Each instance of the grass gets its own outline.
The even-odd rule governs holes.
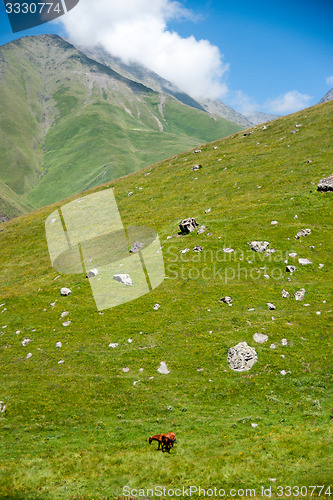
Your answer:
[[[332,172],[333,152],[331,137],[333,101],[269,123],[266,130],[253,127],[251,135],[238,134],[200,147],[203,152],[196,154],[191,150],[89,192],[113,187],[124,225],[150,226],[157,230],[162,244],[167,279],[151,293],[99,315],[85,275],[58,275],[50,265],[44,227],[46,217],[67,200],[3,224],[6,230],[0,233],[1,254],[0,271],[0,352],[2,368],[0,398],[8,407],[0,418],[1,479],[0,498],[58,500],[74,498],[100,499],[126,497],[125,485],[132,489],[191,487],[224,488],[227,498],[251,497],[240,492],[232,496],[230,489],[255,489],[255,498],[263,498],[260,489],[272,487],[272,498],[291,498],[286,488],[281,496],[278,486],[307,487],[298,498],[319,497],[319,488],[311,495],[310,485],[325,485],[321,498],[332,497],[332,267],[332,194],[316,192],[318,181]],[[242,340],[257,349],[258,361],[249,372],[235,373],[227,364],[227,350]],[[177,434],[177,444],[170,454],[163,454],[148,444],[148,435],[171,431]],[[191,216],[207,227],[206,233],[176,237],[180,220]],[[269,257],[251,252],[246,242],[264,239],[277,251]],[[266,333],[270,339],[263,345],[252,341],[255,332]],[[307,289],[304,301],[296,302],[292,294],[301,288]],[[312,234],[295,241],[296,232],[310,227]],[[63,328],[60,314],[68,310],[71,325]],[[290,277],[285,271],[285,259],[298,268]],[[171,372],[162,376],[156,371],[163,360]],[[224,294],[233,297],[233,307],[218,302]],[[309,257],[313,265],[300,266],[297,257]],[[70,297],[60,297],[61,286],[72,288]],[[223,254],[223,246],[235,248],[235,254]],[[20,345],[24,337],[34,340],[26,348]],[[291,293],[289,300],[281,297],[283,287]],[[204,166],[197,172],[190,171],[195,162]],[[191,250],[198,244],[204,248],[198,255]],[[274,302],[276,310],[268,311],[267,302]],[[108,347],[110,341],[120,344],[115,350]],[[289,133],[301,122],[298,133]],[[62,341],[62,349],[54,348],[57,341]],[[152,310],[155,303],[162,305],[158,311]],[[290,252],[297,252],[296,258],[287,257]]]

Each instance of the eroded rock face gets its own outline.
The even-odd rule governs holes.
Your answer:
[[[198,225],[194,218],[189,218],[181,221],[181,222],[179,225],[180,231],[184,234],[188,234],[195,230]]]
[[[241,342],[233,347],[229,349],[227,357],[228,363],[230,368],[234,371],[240,372],[250,370],[253,365],[257,360],[256,350],[245,342]]]
[[[330,176],[319,181],[317,188],[318,191],[322,192],[333,191],[333,174],[330,175]]]
[[[251,241],[253,242],[249,242],[248,244],[253,251],[261,253],[266,251],[269,245],[269,242],[265,241]]]

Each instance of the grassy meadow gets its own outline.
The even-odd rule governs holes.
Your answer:
[[[70,200],[54,204],[1,225],[0,238],[0,358],[1,366],[0,399],[7,409],[0,416],[0,498],[13,500],[122,499],[127,491],[142,490],[141,498],[158,498],[145,491],[159,486],[168,489],[196,487],[225,490],[225,498],[266,498],[261,491],[271,488],[271,498],[329,498],[333,495],[332,474],[332,193],[318,193],[317,182],[333,172],[332,125],[333,101],[268,123],[265,131],[259,126],[218,141],[200,146],[200,154],[191,150],[83,194],[113,188],[124,225],[150,226],[158,232],[163,250],[166,278],[157,289],[135,301],[98,313],[85,275],[60,275],[51,267],[45,235],[45,219],[56,209]],[[250,370],[236,373],[228,367],[227,351],[243,340],[256,349],[258,360]],[[174,431],[178,442],[169,454],[156,451],[157,443],[148,446],[149,435]],[[189,216],[208,229],[202,234],[178,235],[178,223]],[[268,256],[250,251],[248,241],[265,239],[276,252]],[[269,340],[262,345],[253,340],[254,333],[268,334]],[[311,234],[298,240],[293,237],[300,229],[311,228]],[[306,291],[303,301],[296,301],[292,295],[303,287]],[[157,370],[163,360],[171,373],[162,376]],[[73,291],[69,297],[60,297],[60,288],[67,286]],[[219,301],[226,294],[234,299],[232,307]],[[286,273],[286,261],[297,268],[293,274]],[[300,266],[298,258],[309,258],[312,264]],[[192,498],[210,498],[209,494],[193,493]],[[282,298],[282,288],[290,292],[290,298]],[[20,345],[24,338],[33,340],[26,347]],[[191,171],[193,164],[202,164],[200,171]],[[192,251],[198,244],[204,249],[200,254]],[[267,302],[272,302],[277,310],[268,310]],[[222,248],[231,248],[236,251],[227,255]],[[152,308],[156,302],[162,306],[156,311]],[[299,132],[291,134],[297,123]],[[326,486],[320,490],[309,486]]]

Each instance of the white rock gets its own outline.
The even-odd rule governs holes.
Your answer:
[[[312,264],[312,260],[311,262],[308,258],[299,258],[298,260],[299,264],[304,265]]]
[[[167,374],[171,372],[169,371],[165,362],[161,362],[160,365],[160,367],[156,370],[161,374]]]
[[[268,309],[271,310],[275,310],[276,308],[276,306],[275,305],[271,303],[267,303]]]
[[[268,340],[268,336],[264,334],[259,333],[255,333],[253,336],[254,341],[258,343],[264,343]]]
[[[128,340],[128,343],[132,343],[133,341],[132,337],[131,339],[130,337]]]
[[[154,310],[157,310],[161,307],[160,304],[156,303],[153,307]]]
[[[233,371],[240,372],[249,370],[257,360],[257,355],[256,350],[245,342],[240,342],[235,346],[229,349],[227,356],[227,359],[229,366]]]
[[[251,423],[251,425],[254,429],[255,428],[259,425],[255,423]]]
[[[31,339],[27,339],[25,338],[21,343],[22,346],[24,347],[33,341]]]
[[[117,274],[113,276],[113,279],[128,286],[134,285],[133,284],[132,280],[129,274]]]
[[[223,248],[223,252],[226,253],[230,254],[228,253],[233,253],[234,251],[234,249],[230,248]]]
[[[125,373],[129,372],[129,368],[127,367],[125,367],[121,370]]]
[[[296,301],[300,301],[303,300],[304,296],[305,296],[306,290],[304,288],[300,289],[301,290],[295,292],[294,295]]]
[[[67,321],[62,323],[64,327],[66,327],[70,325],[71,323],[71,321]]]
[[[282,345],[285,346],[288,344],[287,339],[282,339],[281,342]]]
[[[63,364],[64,362],[64,360],[60,360],[59,362],[58,360],[58,364]]]
[[[139,380],[135,381],[133,383],[134,386],[139,382],[141,381]]]
[[[211,208],[209,208],[205,210],[205,212],[206,214],[211,212]]]
[[[62,346],[62,342],[59,341],[58,343],[57,341],[55,347],[57,348],[61,348]]]
[[[63,288],[61,288],[60,292],[61,296],[67,296],[71,294],[72,293],[70,289],[65,287]],[[54,305],[55,303],[51,304],[49,305]]]
[[[120,344],[116,343],[111,343],[110,342],[109,347],[114,348],[115,348]]]
[[[224,296],[226,297],[222,297],[220,300],[220,302],[222,302],[230,305],[230,303],[231,305],[233,300],[231,297],[227,296]]]
[[[294,217],[294,219],[298,219],[298,215],[296,214]]]
[[[319,311],[316,312],[317,315],[321,315],[321,312]]]
[[[248,243],[248,244],[253,251],[258,252],[265,252],[267,249],[270,243],[266,241],[252,241]]]
[[[280,371],[281,375],[285,376],[287,373],[285,370],[281,370],[283,371]]]
[[[28,353],[26,357],[26,359],[28,359],[32,357],[32,353]]]
[[[272,349],[276,349],[276,345],[275,344],[271,344],[270,347]]]
[[[99,273],[98,269],[95,268],[91,270],[87,273],[86,277],[88,278],[92,278],[98,275]]]
[[[322,269],[324,266],[324,264],[320,263],[318,266],[319,269]]]
[[[282,297],[285,298],[289,298],[290,296],[289,292],[284,289],[282,291]]]
[[[296,252],[292,252],[287,255],[292,258],[293,258],[297,256],[297,253]]]
[[[61,318],[62,318],[66,317],[69,313],[69,311],[65,311],[61,314]]]
[[[190,251],[190,249],[189,248],[185,248],[185,249],[180,251],[180,253],[184,254]]]
[[[141,368],[140,367],[139,372],[143,372],[144,370],[145,369]]]
[[[271,225],[273,225],[273,226],[278,224],[278,221],[274,221],[276,220],[272,221],[271,220]]]

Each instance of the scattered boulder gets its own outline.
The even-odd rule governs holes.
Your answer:
[[[169,371],[165,362],[161,362],[160,365],[160,367],[156,370],[161,374],[167,374],[171,372]]]
[[[304,229],[300,230],[295,236],[296,241],[297,240],[301,238],[302,237],[304,237],[311,234],[311,229]]]
[[[333,191],[333,174],[330,175],[330,176],[319,181],[317,189],[318,191],[323,192]]]
[[[293,258],[297,256],[297,253],[296,252],[292,252],[287,255],[292,258]]]
[[[32,357],[32,353],[28,353],[26,357],[26,359],[30,359]]]
[[[160,304],[156,303],[153,307],[154,310],[157,310],[161,307]]]
[[[300,258],[298,259],[299,263],[299,264],[304,265],[312,264],[312,260],[311,262],[308,258]]]
[[[125,367],[121,370],[125,373],[128,373],[130,369],[127,367]]]
[[[245,342],[240,342],[235,346],[229,349],[227,356],[227,360],[230,368],[234,371],[239,372],[250,370],[253,365],[257,360],[256,350]]]
[[[61,318],[63,318],[67,316],[68,316],[69,312],[70,311],[65,311],[61,314]]]
[[[287,265],[286,268],[286,272],[292,273],[296,271],[296,266],[292,265]]]
[[[198,235],[204,233],[206,230],[206,226],[203,225],[199,227],[197,231],[197,233]]]
[[[197,246],[193,248],[193,251],[198,252],[199,252],[203,251],[203,247],[201,246]]]
[[[193,153],[197,154],[202,152],[201,151],[200,149],[196,149],[198,150],[194,150]]]
[[[271,225],[274,226],[278,224],[278,221],[274,220],[272,222],[271,220]]]
[[[62,346],[62,342],[56,342],[55,348],[56,347],[57,348],[61,348]]]
[[[301,290],[297,291],[294,294],[294,298],[295,296],[296,301],[300,301],[303,300],[305,295],[306,291],[303,287]]]
[[[211,212],[211,208],[209,208],[205,210],[205,212],[206,214]]]
[[[120,344],[116,343],[111,343],[110,342],[109,347],[114,348],[115,348]]]
[[[93,269],[91,270],[86,274],[86,278],[92,278],[98,275],[99,273],[97,269]]]
[[[2,402],[4,401],[0,401],[0,413],[4,413],[6,410],[6,405]]]
[[[253,336],[253,340],[258,343],[264,343],[268,340],[268,336],[264,334],[259,333],[255,333]]]
[[[265,252],[267,249],[269,245],[269,242],[265,241],[251,241],[253,242],[249,242],[248,244],[253,251],[258,252]]]
[[[125,285],[129,286],[133,285],[133,283],[131,278],[129,274],[116,274],[112,276],[114,280],[124,284]]]
[[[64,327],[66,327],[70,325],[71,323],[71,321],[67,321],[62,323]]]
[[[276,306],[275,305],[271,303],[267,303],[268,309],[271,310],[275,310],[276,308]]]
[[[60,292],[61,296],[68,296],[72,293],[70,289],[65,287],[63,288],[61,288]]]
[[[202,168],[202,165],[200,164],[195,164],[191,169],[191,171],[196,171]]]
[[[180,253],[184,254],[190,251],[190,249],[188,248],[186,248],[182,250],[181,249]]]
[[[188,234],[194,231],[198,225],[194,218],[189,218],[182,220],[180,224],[179,225],[180,230],[182,234]]]
[[[282,291],[282,297],[285,298],[289,298],[290,296],[289,292],[284,289]]]
[[[281,341],[281,345],[284,346],[288,345],[288,343],[287,339],[282,339]]]
[[[138,241],[136,241],[132,246],[130,250],[130,253],[136,253],[140,251],[144,246],[144,244]]]
[[[234,249],[230,248],[223,248],[223,252],[226,253],[233,253],[234,251]]]
[[[220,302],[225,303],[231,305],[233,300],[231,297],[227,296],[223,297],[220,300]]]

